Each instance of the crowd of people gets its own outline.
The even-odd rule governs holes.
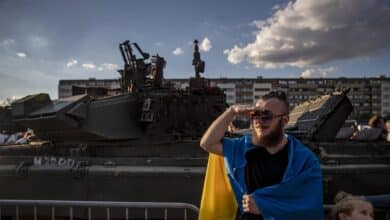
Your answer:
[[[0,131],[0,145],[5,145],[22,144],[26,144],[28,143],[35,138],[35,136],[33,130],[29,129],[28,129],[24,132],[19,132],[11,133],[5,130],[4,129],[1,133]]]

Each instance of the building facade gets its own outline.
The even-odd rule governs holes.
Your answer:
[[[79,79],[65,80],[61,80],[59,81],[58,90],[58,97],[61,98],[65,98],[74,95],[74,93],[71,88],[75,86],[80,87],[86,87],[84,88],[93,87],[97,87],[111,89],[119,89],[120,87],[120,81],[117,79],[99,79],[91,78],[89,79]]]
[[[313,99],[318,96],[344,90],[349,89],[348,95],[354,107],[354,111],[351,116],[353,118],[367,118],[373,114],[378,114],[385,115],[390,114],[390,78],[382,76],[374,78],[279,78],[227,78],[218,78],[210,79],[210,86],[216,86],[222,89],[226,96],[226,102],[231,105],[236,103],[245,104],[253,104],[263,95],[274,90],[281,90],[287,93],[291,108],[301,102]],[[97,80],[93,78],[88,80],[60,80],[59,85],[59,97],[62,98],[72,95],[72,85],[90,87],[103,87],[113,89],[120,87],[119,80],[109,79]],[[177,88],[184,89],[189,86],[189,79],[166,79],[170,82]]]
[[[384,115],[389,114],[390,112],[390,81],[383,81],[381,85],[381,114]]]

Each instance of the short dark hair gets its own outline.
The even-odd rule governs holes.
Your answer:
[[[285,114],[289,114],[289,104],[287,100],[287,96],[285,92],[283,91],[272,91],[262,96],[260,99],[265,101],[273,98],[277,99],[283,103],[285,107]]]

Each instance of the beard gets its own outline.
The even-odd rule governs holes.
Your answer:
[[[252,133],[253,141],[254,144],[259,145],[266,147],[274,147],[278,145],[283,139],[284,135],[284,127],[281,119],[280,121],[279,119],[278,123],[274,129],[270,131],[268,135],[258,134],[254,129]]]

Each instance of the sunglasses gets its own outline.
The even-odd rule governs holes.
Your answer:
[[[262,111],[258,110],[250,113],[250,116],[252,120],[256,120],[260,122],[266,124],[264,123],[269,123],[275,118],[281,117],[286,115],[285,113],[283,114],[274,115],[271,111]]]

